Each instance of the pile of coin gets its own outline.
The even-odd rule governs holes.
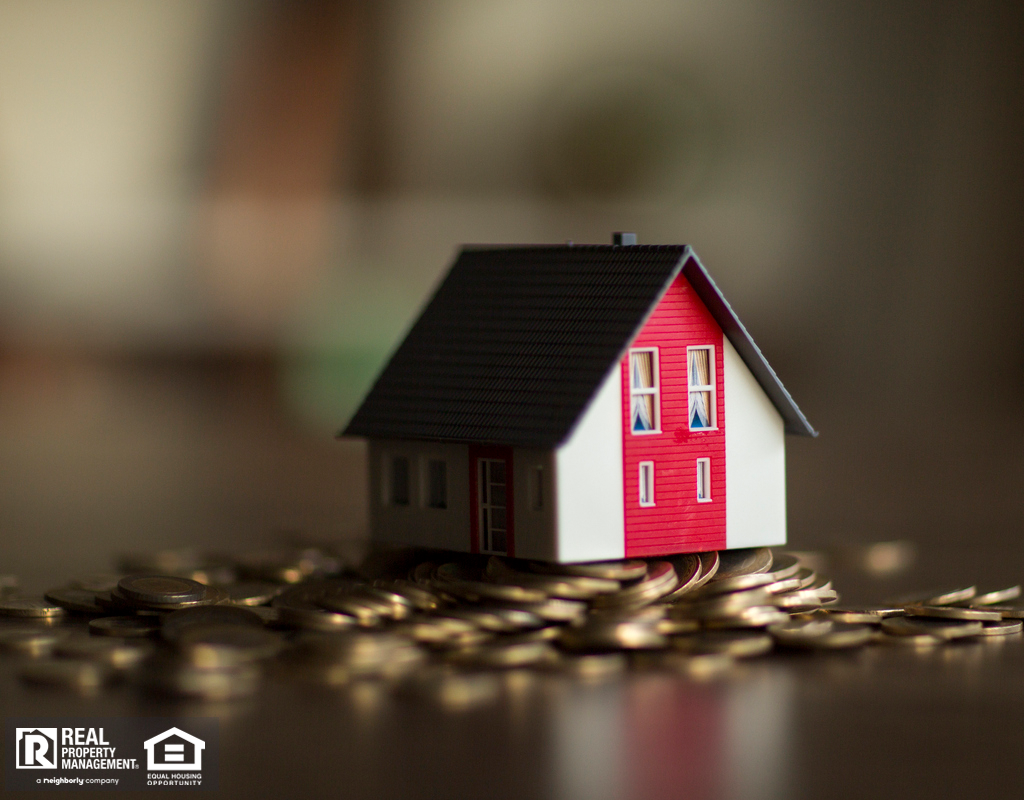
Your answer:
[[[730,670],[738,660],[763,656],[775,650],[837,650],[880,643],[929,648],[958,639],[1020,634],[1024,618],[1020,586],[979,592],[974,587],[923,593],[886,606],[842,607],[832,582],[815,571],[813,558],[761,548],[607,562],[561,565],[504,558],[431,553],[373,557],[357,570],[329,550],[305,547],[249,554],[235,559],[176,552],[122,558],[119,566],[146,571],[84,578],[47,592],[43,598],[0,595],[0,615],[22,624],[0,627],[0,650],[26,658],[21,675],[29,683],[95,692],[116,680],[128,680],[147,690],[188,698],[226,700],[253,694],[264,680],[289,680],[333,686],[373,681],[463,704],[493,694],[495,675],[532,668],[589,680],[617,675],[630,668],[667,670],[700,679]]]

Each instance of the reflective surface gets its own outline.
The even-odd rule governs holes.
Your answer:
[[[1018,758],[1024,739],[1024,645],[1019,635],[924,650],[879,646],[846,653],[778,653],[741,663],[734,671],[705,682],[654,672],[636,672],[590,681],[547,673],[516,671],[439,680],[410,689],[369,681],[328,689],[271,678],[253,699],[228,703],[176,703],[123,685],[86,697],[17,681],[18,657],[0,655],[0,705],[3,715],[209,715],[221,718],[221,797],[359,797],[742,798],[1019,795],[1024,786]],[[362,522],[361,449],[307,435],[291,426],[276,404],[272,369],[267,365],[164,366],[60,364],[44,361],[6,363],[0,413],[3,572],[18,572],[29,589],[40,590],[84,574],[107,570],[118,552],[188,544],[211,548],[252,548],[289,525],[323,537],[358,536]],[[922,525],[915,546],[830,549],[826,568],[846,602],[883,600],[916,588],[946,589],[975,582],[992,589],[1024,577],[1018,547],[1001,545],[995,533],[974,532],[961,548],[929,544]],[[828,479],[797,472],[795,492],[828,492]],[[812,548],[828,539],[796,540],[795,547]],[[799,521],[807,511],[800,501],[790,508]]]

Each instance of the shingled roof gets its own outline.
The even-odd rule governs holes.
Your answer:
[[[511,247],[466,247],[374,385],[342,435],[394,439],[423,439],[550,448],[564,442],[612,367],[616,364],[674,278],[682,271],[781,414],[788,433],[816,435],[689,246],[566,245]]]

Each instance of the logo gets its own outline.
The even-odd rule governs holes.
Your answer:
[[[58,737],[57,728],[44,728],[16,728],[16,769],[57,769],[57,743]]]
[[[206,745],[204,741],[175,727],[173,727],[145,741],[143,746],[147,752],[148,771],[168,771],[201,770],[202,752]]]

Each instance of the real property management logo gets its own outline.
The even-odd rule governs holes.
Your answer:
[[[7,790],[101,788],[134,789],[167,787],[202,789],[216,788],[218,775],[219,735],[218,720],[210,718],[8,718],[4,720],[4,782]]]
[[[57,769],[57,744],[58,728],[16,728],[16,769]]]

